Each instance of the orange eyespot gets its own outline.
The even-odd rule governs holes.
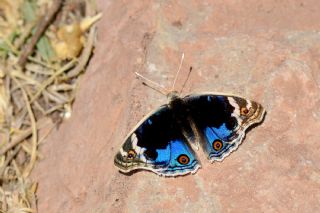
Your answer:
[[[131,149],[131,150],[128,151],[127,159],[130,160],[134,159],[136,156],[136,152],[135,151]]]
[[[223,145],[222,141],[220,140],[215,140],[212,144],[213,149],[216,151],[218,151],[222,149]]]
[[[240,114],[242,115],[246,115],[250,112],[249,111],[246,107],[242,107],[240,110]]]
[[[190,158],[186,155],[185,154],[181,154],[178,158],[179,159],[177,159],[180,164],[185,165],[189,163],[190,162]]]

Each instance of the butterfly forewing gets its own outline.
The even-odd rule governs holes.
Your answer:
[[[190,95],[183,98],[185,105],[189,109],[189,113],[199,132],[201,137],[200,142],[203,148],[208,153],[208,158],[212,161],[221,161],[234,150],[235,150],[242,141],[245,134],[246,129],[253,124],[261,122],[265,112],[261,105],[257,103],[240,97],[228,95],[204,94],[198,95]]]
[[[193,152],[188,145],[187,141],[182,133],[181,126],[177,121],[173,110],[168,107],[168,105],[164,105],[141,121],[133,131],[128,136],[119,152],[115,158],[115,164],[124,172],[129,172],[138,169],[143,169],[150,170],[161,175],[171,176],[185,174],[196,171],[199,166],[196,158]]]

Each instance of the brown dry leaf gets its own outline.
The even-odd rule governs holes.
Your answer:
[[[62,60],[67,59],[72,59],[78,56],[83,48],[84,43],[84,33],[97,21],[101,18],[102,14],[100,13],[95,16],[91,17],[84,18],[81,22],[75,22],[71,24],[67,25],[64,25],[59,28],[56,35],[57,39],[56,38],[53,42],[52,40],[52,45],[55,50],[57,57]]]

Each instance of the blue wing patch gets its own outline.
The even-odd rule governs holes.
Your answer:
[[[237,143],[229,143],[223,140],[219,137],[217,135],[212,127],[208,127],[204,130],[205,140],[205,147],[204,149],[207,153],[210,160],[211,161],[222,161],[226,156],[230,154],[230,152],[234,150],[238,145]]]
[[[219,137],[223,140],[228,140],[228,139],[232,133],[232,130],[231,130],[227,128],[225,123],[224,123],[219,127],[212,127],[212,131]]]
[[[198,161],[196,159],[193,153],[193,152],[185,142],[180,140],[175,140],[170,142],[171,153],[170,160],[168,167],[164,170],[162,171],[167,175],[173,175],[178,173],[181,174],[194,173],[199,167]]]

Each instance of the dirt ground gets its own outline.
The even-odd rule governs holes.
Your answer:
[[[315,212],[320,212],[320,139],[320,0],[288,0],[278,1],[272,0],[204,1],[190,0],[178,1],[114,0],[106,1],[100,0],[98,4],[104,16],[98,25],[97,48],[86,73],[82,78],[71,118],[54,131],[41,149],[44,158],[37,166],[33,178],[39,181],[39,212]],[[153,173],[141,171],[129,176],[119,173],[113,164],[113,159],[127,133],[148,112],[166,102],[166,97],[143,85],[136,78],[133,72],[138,72],[164,86],[170,86],[178,67],[182,52],[186,55],[178,81],[178,89],[182,84],[191,65],[193,70],[184,90],[184,94],[203,91],[215,91],[237,94],[259,102],[266,108],[267,114],[263,124],[251,130],[240,148],[221,163],[210,164],[199,151],[202,167],[196,174],[175,178],[160,177]]]

